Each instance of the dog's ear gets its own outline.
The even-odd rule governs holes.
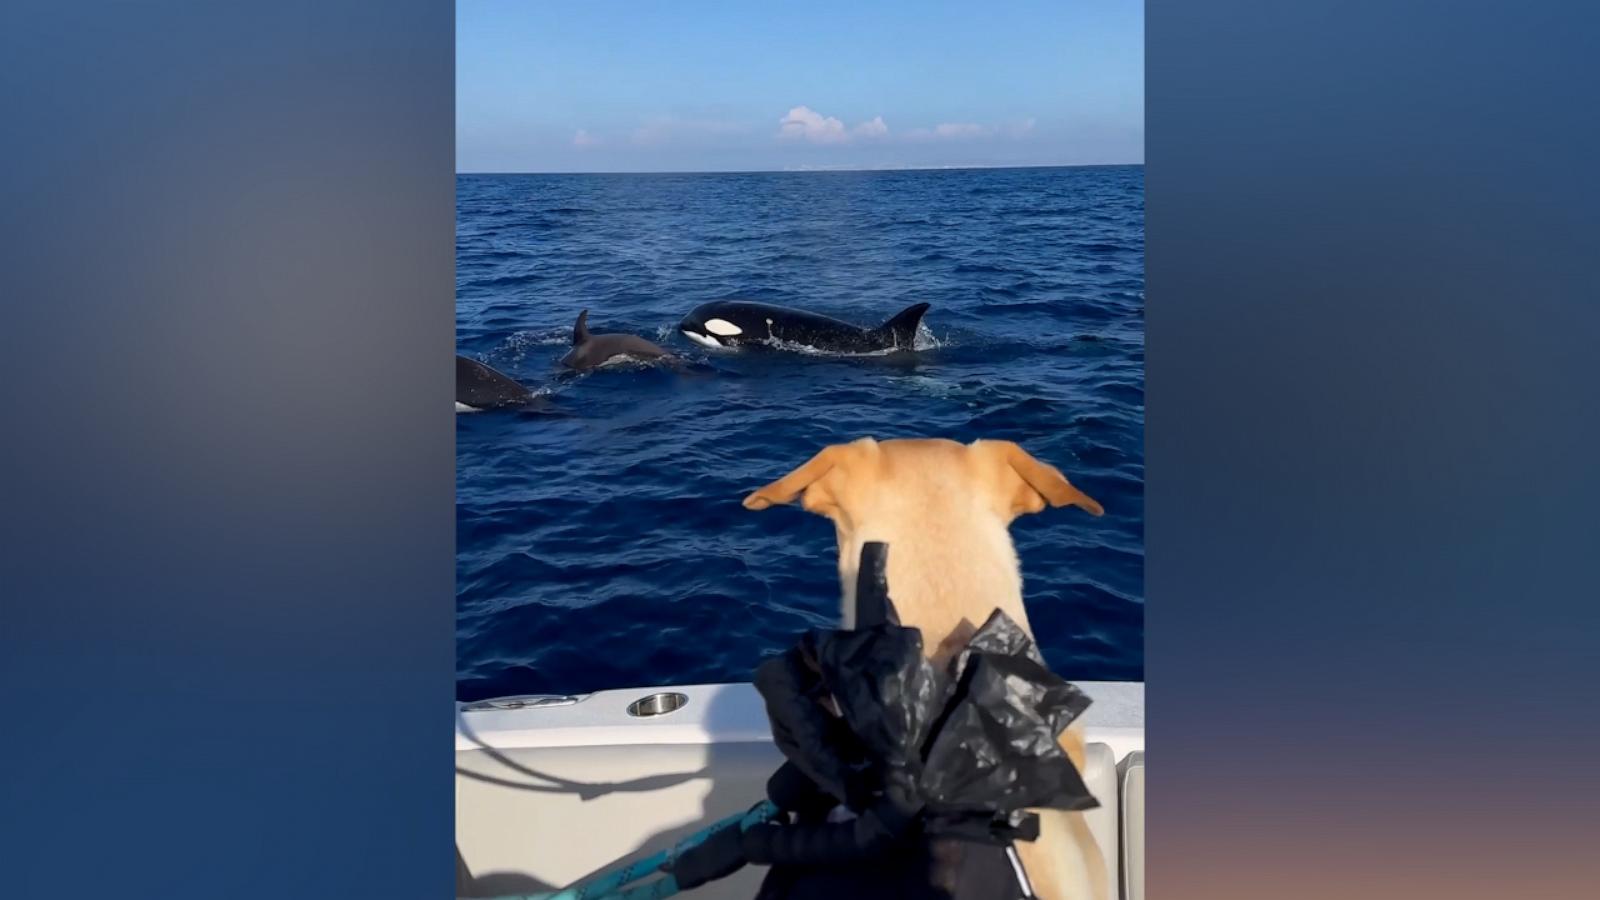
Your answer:
[[[763,510],[775,504],[787,504],[804,494],[806,498],[804,505],[807,510],[825,515],[831,515],[830,504],[823,491],[813,490],[823,478],[833,472],[850,466],[866,444],[873,442],[869,437],[849,444],[827,446],[805,463],[782,478],[755,491],[744,498],[743,507],[752,510]]]
[[[1009,441],[979,441],[969,445],[981,453],[994,454],[1016,478],[1006,480],[997,488],[1004,496],[997,498],[1008,507],[1011,516],[1042,511],[1046,504],[1056,507],[1067,505],[1077,506],[1096,516],[1101,516],[1104,511],[1101,505],[1071,484],[1058,469],[1033,457],[1017,444]]]

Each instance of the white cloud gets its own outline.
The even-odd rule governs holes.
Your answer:
[[[992,133],[992,128],[972,123],[942,123],[934,127],[934,135],[939,138],[954,139],[967,139],[985,136]]]
[[[572,144],[576,147],[584,148],[598,145],[601,141],[596,137],[592,135],[585,129],[580,128],[576,132],[572,140]]]
[[[1030,118],[1021,122],[1002,125],[990,125],[957,122],[941,123],[931,128],[918,128],[905,133],[905,138],[915,141],[959,141],[1001,136],[1019,139],[1028,136],[1035,127],[1036,119]]]
[[[806,106],[799,106],[791,109],[780,121],[779,138],[802,140],[819,144],[844,144],[858,138],[873,139],[886,137],[890,132],[881,115],[848,129],[841,119],[825,116]]]
[[[1031,134],[1035,127],[1036,123],[1036,119],[1031,117],[1021,122],[1003,126],[1002,130],[1009,136],[1015,138],[1021,138]]]
[[[868,121],[857,125],[854,130],[855,135],[866,138],[879,138],[888,136],[889,130],[881,115],[879,115]]]
[[[802,139],[815,143],[842,143],[848,141],[849,136],[842,121],[833,117],[825,117],[806,106],[799,106],[791,109],[780,121],[779,137],[794,139]]]
[[[993,135],[995,127],[969,123],[941,123],[931,128],[920,128],[912,130],[906,134],[908,139],[918,141],[934,141],[967,140]]]

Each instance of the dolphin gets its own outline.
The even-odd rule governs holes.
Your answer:
[[[577,318],[573,333],[573,349],[560,361],[563,365],[576,370],[592,369],[616,357],[625,356],[645,360],[671,358],[669,352],[649,341],[634,335],[615,333],[592,335],[587,328],[587,310],[583,310]]]
[[[875,328],[865,328],[807,311],[743,300],[725,300],[702,304],[682,320],[678,328],[686,337],[704,346],[723,349],[755,344],[791,343],[837,353],[866,353],[896,349],[911,350],[922,318],[931,305],[925,302],[912,305]]]
[[[529,390],[511,378],[479,362],[458,355],[456,357],[456,412],[472,412],[490,409],[538,406],[542,401]]]

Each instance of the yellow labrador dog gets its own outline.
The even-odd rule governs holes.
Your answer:
[[[836,525],[845,627],[853,627],[858,562],[864,542],[879,541],[889,544],[887,572],[890,595],[903,624],[921,629],[930,659],[942,666],[955,656],[996,607],[1031,633],[1022,596],[1019,563],[1007,526],[1016,516],[1053,506],[1075,505],[1098,517],[1103,507],[1073,486],[1056,468],[1035,459],[1014,442],[981,440],[965,445],[944,439],[862,440],[827,447],[788,475],[748,495],[742,505],[756,511],[801,498],[803,509],[829,517]],[[1044,900],[1101,900],[1112,897],[1104,860],[1081,814],[1039,809],[1041,832],[1037,841],[1018,843],[1017,849],[1036,895]],[[1084,765],[1083,739],[1076,726],[1062,735],[1061,745],[1081,771]]]

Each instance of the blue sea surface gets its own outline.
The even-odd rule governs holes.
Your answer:
[[[1069,680],[1143,679],[1143,166],[867,172],[596,175],[461,175],[457,183],[457,349],[547,393],[551,408],[540,414],[488,412],[457,415],[457,695],[462,701],[511,694],[747,680],[762,657],[789,646],[802,630],[836,622],[839,590],[833,524],[793,506],[752,513],[739,504],[744,494],[788,472],[825,445],[865,437],[1009,438],[1060,469],[1107,510],[1099,519],[1074,508],[1050,509],[1014,522],[1029,615],[1049,664]],[[706,350],[677,334],[674,325],[698,303],[740,297],[799,307],[873,326],[915,301],[931,302],[916,353],[850,357]],[[575,317],[586,307],[595,333],[619,331],[645,335],[690,360],[686,369],[623,363],[578,376],[559,371]]]

